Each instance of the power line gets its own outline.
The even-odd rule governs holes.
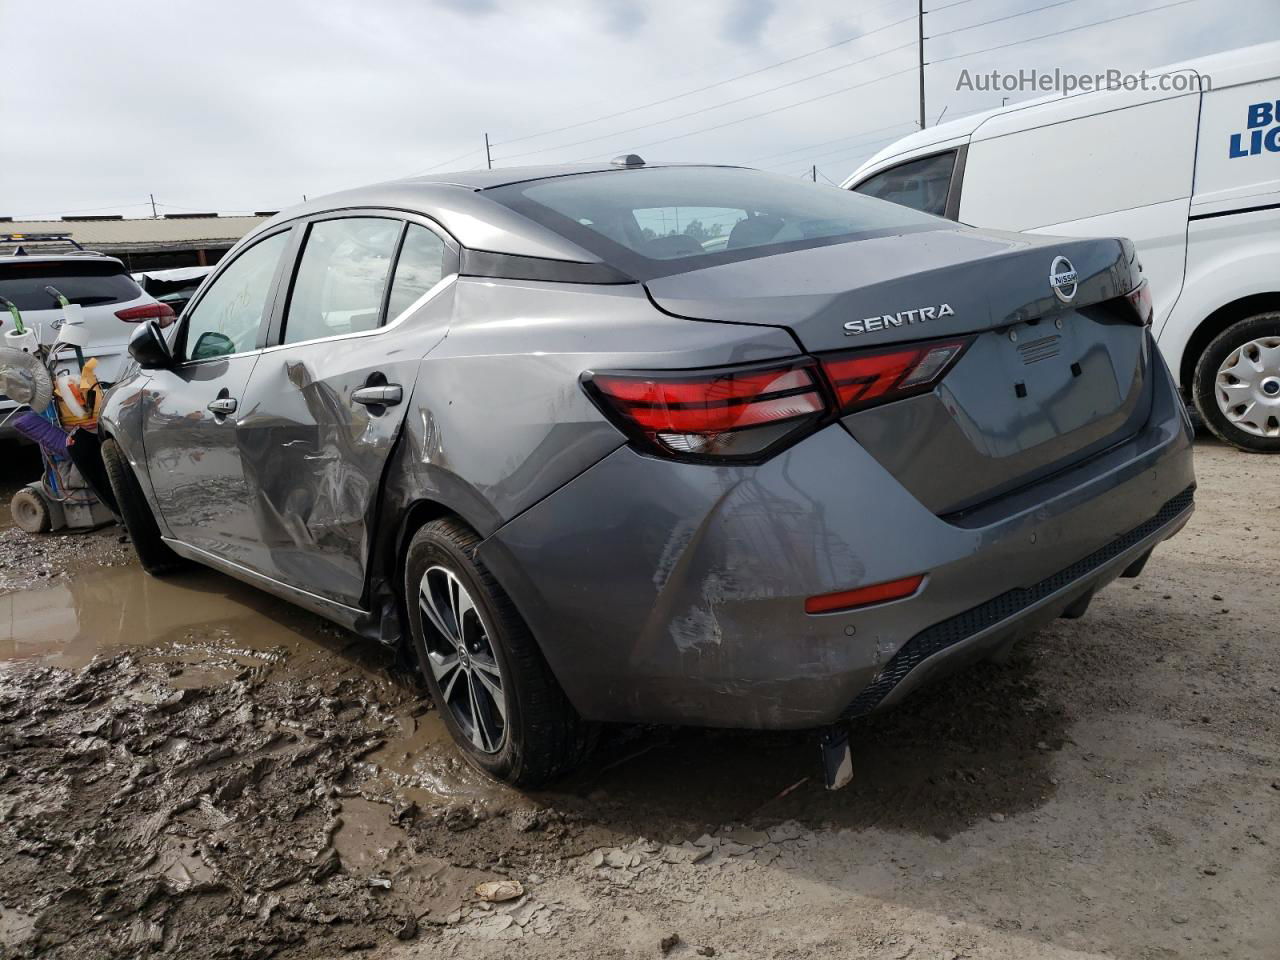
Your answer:
[[[954,0],[954,2],[949,3],[939,6],[933,7],[923,12],[926,14],[937,12],[965,4],[973,0]]]
[[[784,66],[834,49],[916,19],[915,16],[909,16],[877,28],[792,57],[685,92],[591,119],[580,121],[537,133],[526,135],[495,143],[496,148],[601,122],[668,103],[704,92]]]
[[[405,177],[398,179],[406,179],[410,177],[419,176],[433,171],[444,165],[452,164],[475,154],[482,152],[484,148],[476,148],[470,150],[451,159],[439,162],[415,173],[410,174]]]
[[[88,213],[140,206],[149,206],[149,200],[123,201],[93,208],[81,208],[52,213],[25,215],[15,215],[11,218],[16,221],[32,220],[52,216],[60,217],[84,213]]]
[[[1177,0],[1160,6],[1152,7],[1115,17],[1091,22],[1082,25],[1002,44],[928,61],[929,65],[942,63],[1003,49],[1052,37],[1056,37],[1101,25],[1107,24],[1196,2],[1200,0]]]
[[[1053,8],[1076,2],[1079,0],[1054,0],[1056,1],[1037,7],[1011,14],[928,35],[924,39],[933,39],[1022,17]]]
[[[868,148],[875,148],[880,145],[901,139],[900,135],[893,135],[875,140],[854,144],[823,152],[809,155],[809,160],[823,159],[827,161],[835,159],[852,151],[860,150],[864,151]],[[790,160],[768,165],[763,169],[775,169],[792,164],[796,160]]]
[[[749,159],[743,162],[750,163],[755,163],[759,161],[806,151],[836,143],[842,143],[848,140],[905,126],[916,126],[914,122],[906,121],[882,127],[865,130],[843,137],[778,152]]]
[[[907,74],[916,72],[917,66],[912,66],[856,84],[789,104],[784,105],[734,120],[693,131],[634,146],[632,150],[659,145],[727,127],[801,106]],[[595,159],[609,154],[597,154],[583,159]]]
[[[686,119],[739,103],[865,63],[883,56],[894,53],[915,45],[914,41],[858,60],[853,61],[727,101],[674,116],[657,120],[598,136],[545,148],[540,148],[500,158],[504,161],[518,159],[535,154],[570,148],[611,139],[630,133],[660,125]]]

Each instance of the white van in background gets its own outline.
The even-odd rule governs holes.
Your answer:
[[[1069,236],[1124,236],[1134,240],[1156,304],[1152,329],[1171,370],[1207,425],[1221,438],[1250,451],[1280,452],[1280,42],[1272,42],[1149,71],[1148,90],[1108,90],[1043,99],[961,118],[905,137],[866,161],[842,186],[980,227]]]

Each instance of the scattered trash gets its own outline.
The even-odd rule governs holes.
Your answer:
[[[524,888],[519,881],[509,880],[490,881],[482,882],[475,887],[476,894],[484,901],[498,903],[516,899],[524,895]]]

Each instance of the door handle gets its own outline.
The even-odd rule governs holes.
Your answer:
[[[353,391],[351,398],[352,402],[368,406],[389,406],[398,404],[402,401],[403,393],[401,386],[397,384],[383,384],[385,385],[366,386]]]
[[[219,397],[210,402],[206,408],[216,416],[225,416],[235,412],[237,408],[237,402],[235,398],[225,397]]]

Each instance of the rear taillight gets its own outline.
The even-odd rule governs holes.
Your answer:
[[[685,458],[750,459],[761,457],[825,414],[828,407],[821,393],[813,362],[807,359],[781,366],[664,373],[603,372],[585,375],[582,382],[611,420],[652,452]]]
[[[116,317],[124,322],[136,323],[151,319],[157,320],[160,327],[166,327],[174,321],[176,314],[166,303],[156,303],[123,309],[115,312]]]
[[[709,461],[763,459],[818,425],[843,414],[930,391],[955,364],[973,338],[958,338],[883,349],[839,353],[799,359],[786,364],[700,371],[585,373],[582,384],[610,420],[647,451],[678,458]]]
[[[1143,326],[1148,326],[1152,323],[1153,313],[1153,301],[1148,280],[1143,280],[1134,290],[1127,294],[1126,298],[1137,314],[1138,320]]]
[[[971,337],[952,340],[894,347],[886,349],[824,356],[820,358],[821,369],[832,386],[842,414],[928,391],[952,368],[969,344]]]

